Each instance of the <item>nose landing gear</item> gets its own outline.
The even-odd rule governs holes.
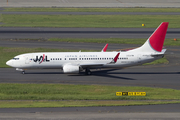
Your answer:
[[[16,68],[17,71],[21,71],[22,74],[25,74],[25,70],[24,69]]]

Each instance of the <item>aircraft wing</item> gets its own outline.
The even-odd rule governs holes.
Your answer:
[[[83,68],[90,68],[97,67],[101,67],[106,64],[115,64],[116,63],[120,53],[117,53],[117,54],[111,62],[105,63],[83,63],[78,65],[81,66]]]
[[[103,63],[88,63],[86,64],[79,64],[79,66],[81,66],[83,68],[88,68],[101,67],[105,64]]]

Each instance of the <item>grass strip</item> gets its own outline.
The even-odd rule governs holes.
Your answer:
[[[150,105],[163,104],[167,104],[180,103],[180,101],[160,101],[162,100],[156,101],[151,100],[149,101],[84,101],[75,100],[63,101],[51,101],[41,100],[39,101],[0,101],[0,108],[29,108],[52,107],[93,107],[97,106],[101,107],[106,106],[120,106],[143,105]],[[103,111],[97,111],[100,113]],[[114,112],[116,112],[115,110]]]
[[[59,84],[14,84],[2,83],[4,84],[0,84],[0,100],[180,100],[180,90],[170,89],[160,88],[142,87],[114,86],[91,85],[79,85]],[[116,96],[115,93],[118,92],[146,92],[147,96]]]
[[[141,45],[145,43],[146,39],[136,39],[132,38],[134,39],[120,38],[51,38],[47,40],[49,41],[64,42],[80,43],[107,43],[122,44],[136,44]],[[164,45],[167,46],[180,46],[180,38],[177,38],[177,41],[175,41],[172,39],[165,39]]]
[[[30,15],[25,14],[21,15],[17,14],[2,14],[0,19],[3,24],[0,25],[0,26],[7,27],[82,27],[82,28],[86,27],[95,28],[99,27],[104,28],[120,28],[118,27],[125,28],[141,28],[142,26],[142,22],[146,26],[142,28],[156,28],[162,22],[169,22],[169,28],[180,28],[179,19],[180,19],[180,15]]]
[[[78,52],[77,50],[61,49],[57,49],[41,48],[14,48],[4,47],[0,47],[0,57],[1,55],[0,63],[0,67],[3,68],[8,68],[10,67],[6,65],[6,62],[11,59],[18,55],[26,53],[41,52]],[[162,59],[159,59],[147,64],[148,65],[163,64],[167,64],[168,62],[169,61],[165,58],[160,58]],[[83,52],[95,52],[95,50],[80,50]]]
[[[164,64],[168,64],[170,62],[165,58],[167,57],[163,57],[163,58],[156,60],[152,62],[143,64],[144,65],[151,65]]]
[[[46,8],[34,7],[32,8],[4,8],[3,12],[4,11],[8,12],[15,12],[13,11],[22,12],[180,12],[180,8]]]

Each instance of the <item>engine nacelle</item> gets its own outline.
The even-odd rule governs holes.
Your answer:
[[[63,68],[63,72],[66,73],[79,73],[80,71],[80,70],[79,66],[71,65],[64,65]]]

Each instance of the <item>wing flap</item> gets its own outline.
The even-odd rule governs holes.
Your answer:
[[[105,64],[103,63],[85,63],[83,64],[79,64],[79,66],[81,66],[83,68],[94,68],[101,67]]]
[[[83,68],[88,68],[101,67],[106,64],[115,64],[117,61],[120,54],[119,51],[112,61],[107,63],[108,62],[100,63],[83,63],[78,65],[81,66]]]

